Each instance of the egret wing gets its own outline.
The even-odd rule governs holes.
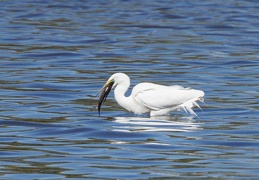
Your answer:
[[[197,98],[200,96],[202,97],[205,94],[201,91],[187,88],[183,88],[182,86],[165,86],[149,83],[141,83],[133,89],[133,92],[135,100],[150,109],[155,111],[159,110],[178,106],[192,99]]]

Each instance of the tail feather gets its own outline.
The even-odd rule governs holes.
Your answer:
[[[203,99],[201,98],[193,98],[195,99],[191,99],[180,105],[179,104],[179,108],[187,113],[189,113],[194,116],[198,116],[197,115],[193,110],[192,108],[195,106],[202,110],[201,108],[196,101],[200,101],[203,102]]]

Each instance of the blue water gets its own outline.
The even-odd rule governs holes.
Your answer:
[[[259,130],[258,126],[259,108],[258,104],[259,80],[259,28],[259,6],[257,1],[234,0],[224,1],[181,1],[177,2],[152,0],[148,1],[37,1],[22,0],[18,1],[0,1],[0,69],[1,76],[0,99],[0,179],[44,179],[83,178],[100,179],[205,178],[256,178],[259,173]],[[205,104],[201,103],[202,110],[194,109],[199,117],[192,117],[184,112],[173,113],[167,117],[151,118],[147,115],[137,116],[126,111],[117,104],[112,93],[108,98],[99,117],[96,109],[97,101],[96,94],[110,76],[116,72],[124,72],[130,76],[132,85],[145,81],[168,85],[176,84],[206,91]]]

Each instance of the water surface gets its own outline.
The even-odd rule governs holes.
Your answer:
[[[74,178],[119,179],[174,178],[256,178],[259,172],[259,133],[258,124],[259,110],[258,101],[259,35],[258,24],[259,14],[257,1],[183,1],[179,2],[159,1],[78,1],[32,1],[22,0],[17,2],[7,1],[0,1],[1,18],[0,23],[0,71],[1,75],[0,128],[0,176],[4,179],[53,179]],[[183,112],[174,113],[166,117],[151,118],[147,115],[137,116],[124,110],[116,103],[112,94],[108,98],[99,117],[96,108],[97,103],[96,94],[113,72],[124,72],[130,76],[132,85],[146,81],[169,85],[176,84],[206,91],[205,104],[200,104],[203,110],[195,109],[199,117],[193,117]]]

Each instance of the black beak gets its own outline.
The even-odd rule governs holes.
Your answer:
[[[101,95],[99,96],[98,107],[98,111],[100,117],[100,111],[102,103],[105,102],[105,101],[109,94],[111,90],[114,83],[114,81],[113,81],[106,83],[103,87],[99,92],[97,95],[102,91]]]

